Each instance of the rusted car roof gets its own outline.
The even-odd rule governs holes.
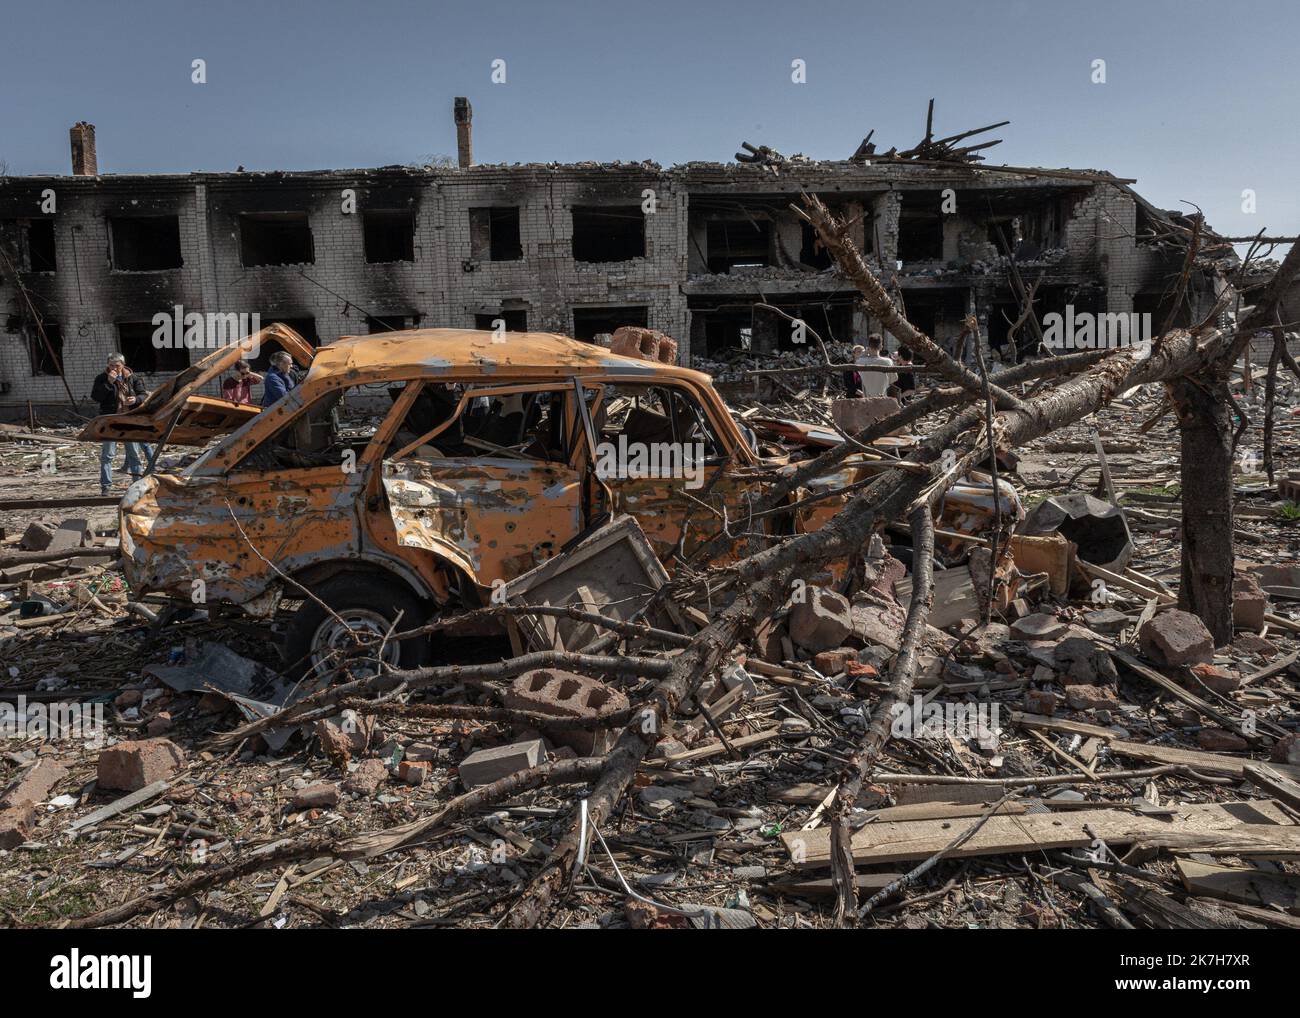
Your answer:
[[[532,378],[545,379],[581,374],[620,373],[680,378],[708,386],[710,377],[692,369],[614,354],[605,348],[556,334],[529,332],[509,332],[497,340],[492,332],[466,329],[422,329],[385,334],[344,337],[317,350],[307,380],[316,381],[327,375],[346,374],[361,382],[370,376],[387,379],[406,377],[489,377],[498,371],[516,381]]]

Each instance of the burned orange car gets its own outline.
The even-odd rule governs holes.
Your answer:
[[[306,371],[298,387],[263,411],[198,393],[244,353],[238,346],[217,351],[153,393],[132,413],[96,418],[81,436],[201,445],[221,436],[181,470],[161,468],[129,487],[121,505],[121,545],[127,579],[135,593],[163,593],[190,603],[235,604],[259,618],[274,614],[282,597],[303,601],[287,624],[286,660],[320,666],[358,630],[380,634],[416,626],[436,611],[486,604],[494,584],[513,579],[556,554],[600,522],[628,513],[636,518],[661,560],[688,553],[715,530],[709,512],[690,514],[703,498],[743,521],[747,502],[789,464],[760,455],[757,440],[737,426],[706,374],[624,355],[557,335],[456,330],[422,330],[346,338],[316,351],[285,326],[274,325],[249,340],[279,343]],[[387,646],[388,663],[411,667],[428,659],[428,641],[413,639]],[[817,524],[833,504],[810,517],[767,517],[763,525],[781,532]],[[857,453],[844,468],[855,475],[864,465]],[[1004,486],[1003,507],[1015,506],[1013,489]]]

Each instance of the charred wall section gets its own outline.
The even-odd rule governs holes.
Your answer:
[[[596,339],[621,324],[643,324],[676,336],[686,356],[746,348],[756,352],[790,349],[790,323],[756,305],[770,303],[835,340],[856,341],[877,329],[792,206],[802,191],[815,192],[851,223],[852,239],[888,280],[895,277],[909,314],[941,342],[955,339],[968,312],[978,316],[984,341],[998,347],[1017,304],[1008,280],[1012,258],[1026,279],[1042,278],[1039,310],[1163,311],[1172,271],[1167,253],[1142,242],[1141,220],[1150,208],[1123,187],[1072,180],[902,165],[813,162],[786,166],[779,177],[756,167],[695,162],[665,170],[652,163],[440,167],[321,172],[14,178],[0,184],[0,402],[63,402],[63,388],[33,319],[42,319],[76,396],[85,398],[108,353],[122,349],[151,382],[202,352],[142,349],[142,327],[160,312],[188,311],[260,315],[262,322],[288,321],[316,343],[408,327],[523,328]],[[1195,290],[1197,307],[1213,295]]]

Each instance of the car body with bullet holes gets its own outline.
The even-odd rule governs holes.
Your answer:
[[[751,500],[793,466],[788,457],[763,456],[754,434],[739,427],[706,375],[686,368],[612,353],[607,348],[551,334],[434,329],[345,338],[315,350],[288,327],[276,324],[191,366],[128,413],[95,418],[81,435],[84,440],[116,439],[207,446],[192,461],[176,469],[165,464],[132,485],[121,502],[121,545],[126,578],[136,594],[159,593],[191,604],[238,605],[253,616],[271,617],[283,600],[300,602],[286,632],[287,657],[319,662],[351,637],[342,627],[378,633],[415,626],[439,609],[484,605],[494,587],[544,562],[609,517],[632,515],[669,569],[725,526],[737,537],[730,555],[754,547],[749,530],[786,533],[820,526],[843,505],[844,497],[751,522]],[[299,385],[267,408],[246,407],[206,394],[249,348],[285,349],[303,372]],[[856,453],[824,483],[837,487],[885,465]],[[422,662],[428,641],[407,640],[388,648],[394,664]],[[635,452],[666,449],[662,458],[625,470]]]

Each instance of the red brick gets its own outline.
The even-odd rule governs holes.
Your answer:
[[[185,767],[185,757],[180,748],[166,738],[153,738],[120,743],[101,751],[98,764],[98,784],[99,788],[134,791],[160,780],[167,779],[180,772]]]
[[[5,793],[0,804],[9,807],[42,803],[54,787],[68,775],[68,770],[56,761],[49,759],[42,759],[26,771],[21,776]]]
[[[1213,638],[1201,620],[1193,614],[1177,609],[1171,609],[1159,613],[1140,628],[1139,641],[1143,653],[1158,663],[1172,666],[1201,663],[1211,663],[1214,649]]]
[[[35,825],[35,807],[27,802],[0,811],[0,849],[12,849],[29,840],[31,832]]]

